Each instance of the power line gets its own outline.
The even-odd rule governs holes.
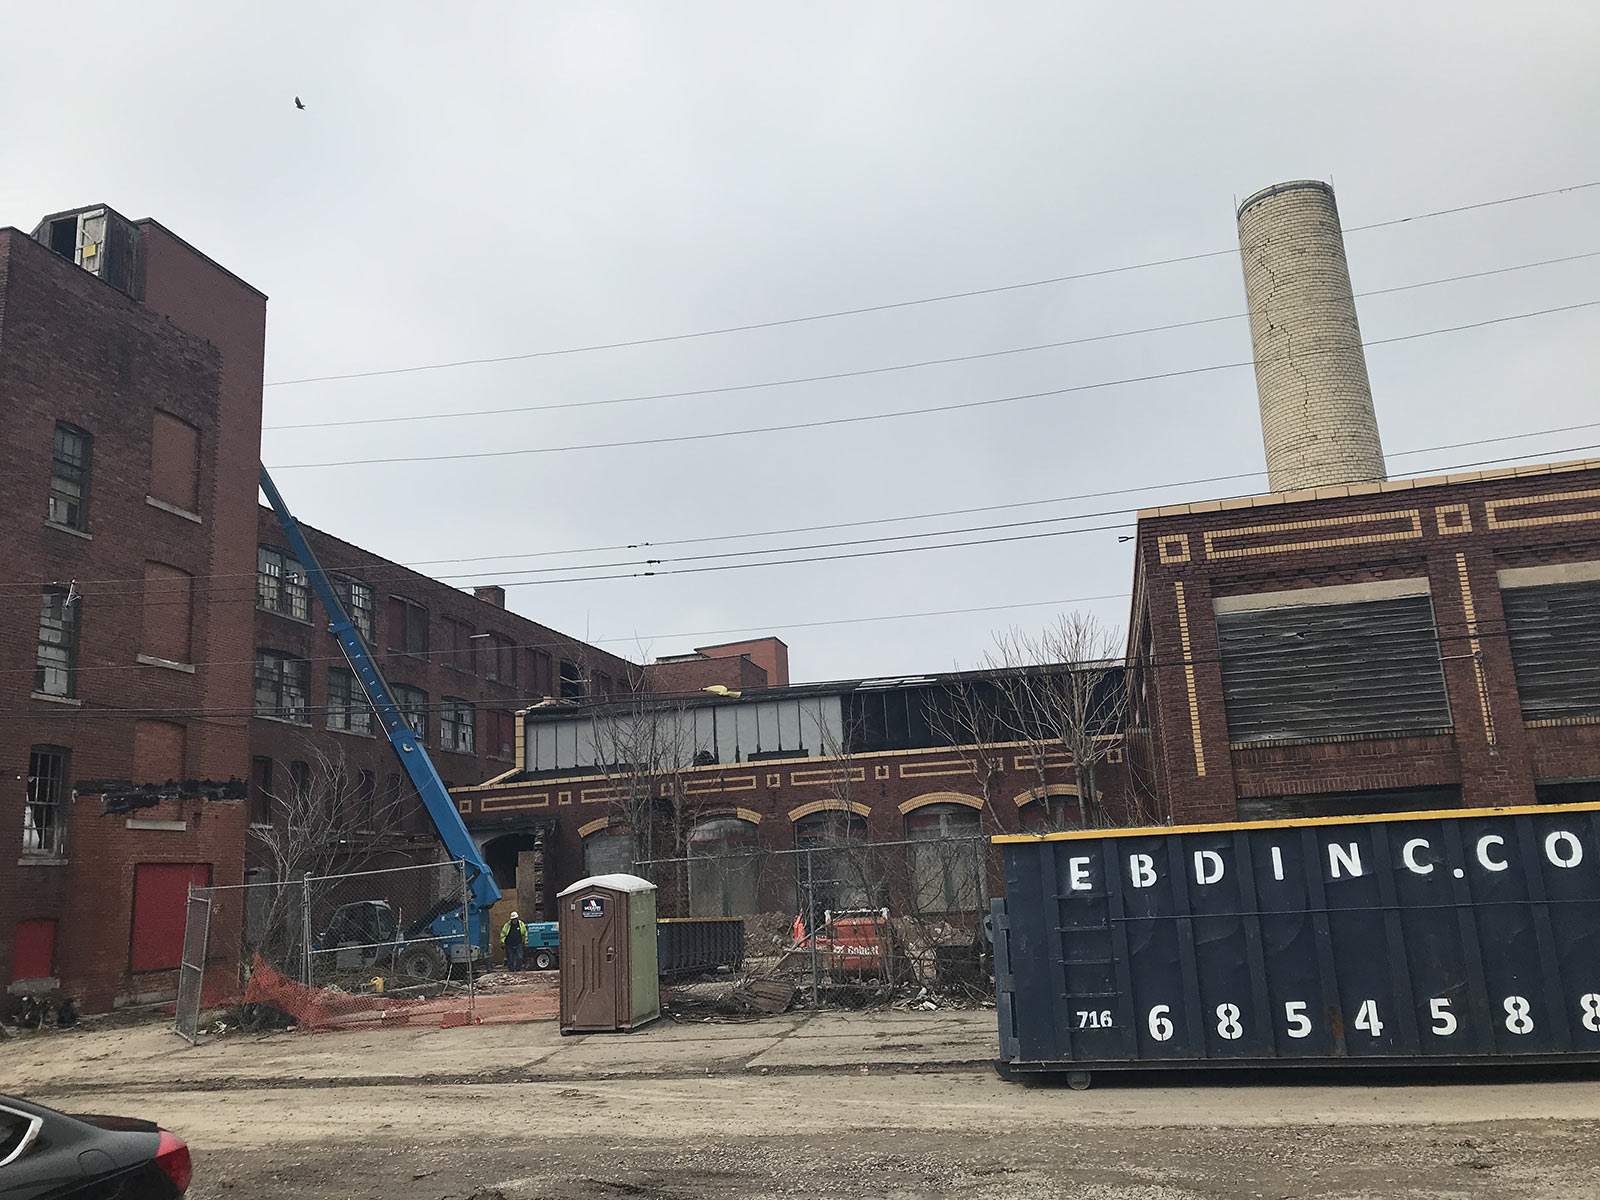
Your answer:
[[[991,351],[935,358],[876,367],[732,385],[591,400],[458,411],[292,423],[263,427],[263,432],[451,420],[600,407],[699,396],[707,396],[871,376],[935,366],[983,360],[1209,325],[1251,317],[1252,309],[1241,312]],[[1357,298],[1391,294],[1598,257],[1600,251],[1593,251],[1358,293]]]
[[[650,542],[646,541],[578,549],[424,560],[410,567],[396,564],[392,570],[351,567],[330,567],[332,574],[361,571],[361,582],[391,582],[416,573],[414,566],[547,557],[558,554],[583,554],[791,535],[975,514],[1184,487],[1261,478],[1264,470],[1156,483],[1037,500],[1010,502],[915,514],[760,531]],[[1389,459],[1598,428],[1600,422],[1593,422],[1392,452],[1384,456]],[[557,568],[509,568],[499,571],[476,571],[469,574],[444,574],[426,577],[435,582],[527,573],[539,574],[562,570],[590,570],[619,565],[638,565],[685,560],[645,560],[622,564],[573,564]],[[1489,464],[1571,453],[1597,448],[1591,445],[1551,450],[1433,468],[1433,473]],[[1018,524],[1036,524],[1130,514],[1135,509],[1123,508],[1061,515]],[[80,588],[142,584],[142,577],[73,580]],[[913,537],[945,536],[974,530],[934,530],[913,534],[890,535],[862,542],[902,540]],[[252,586],[231,591],[217,586],[197,594],[208,597],[253,595],[256,588]],[[193,575],[190,579],[257,579],[258,571]],[[60,584],[60,580],[0,583],[0,588],[32,589]],[[818,546],[758,547],[733,553],[744,555],[784,552]],[[686,556],[690,558],[727,557],[718,556]],[[105,593],[86,593],[93,597]]]
[[[1419,640],[1443,649],[1447,644],[1510,637],[1508,625],[1473,624],[1462,619],[1423,624],[1399,625],[1374,634],[1366,640],[1369,647],[1379,649],[1387,641],[1414,643]],[[66,711],[21,709],[0,712],[0,717],[55,717],[66,720],[106,717],[150,717],[154,716],[200,718],[271,716],[251,708],[118,707],[86,704]],[[473,701],[465,697],[443,698],[420,705],[396,705],[405,713],[435,713],[464,704],[501,711],[513,707],[528,707],[550,697],[538,695],[500,699],[490,698]],[[1220,665],[1225,661],[1219,649],[1216,654],[1142,658],[1126,669],[1136,672]],[[310,715],[366,711],[359,703],[343,706],[307,704],[294,706]],[[1337,677],[1325,667],[1304,672],[1306,678]],[[631,697],[585,698],[595,704]],[[566,711],[582,716],[589,708],[579,704]],[[1439,629],[1464,626],[1464,633],[1443,633]],[[313,729],[313,725],[288,722],[292,726]],[[1324,648],[1314,643],[1304,649],[1319,650]],[[1448,673],[1441,658],[1441,675]],[[1418,640],[1417,633],[1432,634]],[[814,686],[827,687],[827,681]],[[685,693],[662,693],[671,696]]]
[[[270,469],[279,471],[405,463],[478,460],[672,444],[804,430],[984,408],[1058,396],[1256,366],[1256,359],[1126,377],[1029,393],[886,412],[860,414],[775,425],[593,443],[471,451],[447,454],[433,453],[285,464]],[[1594,307],[1600,300],[1592,300],[1364,342],[1365,347],[1395,344],[1443,334],[1468,331],[1506,323]]]
[[[689,332],[512,354],[272,381],[263,386],[278,387],[416,373],[653,345],[782,327],[1029,289],[1238,254],[1237,245],[1224,249],[1157,259],[1015,283],[759,322],[745,323]],[[1343,229],[1345,234],[1367,231],[1598,187],[1599,180],[1446,208]]]

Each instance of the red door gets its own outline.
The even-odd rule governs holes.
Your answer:
[[[12,978],[18,980],[50,978],[54,973],[53,968],[56,921],[51,919],[19,921],[15,928],[13,951]]]
[[[181,962],[189,885],[209,887],[211,878],[211,863],[144,863],[136,865],[130,959],[130,970],[135,972],[177,968]]]

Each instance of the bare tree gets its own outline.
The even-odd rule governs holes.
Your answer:
[[[987,803],[1004,761],[996,745],[1020,747],[1034,781],[1034,794],[1049,827],[1094,825],[1106,819],[1098,769],[1114,755],[1120,755],[1129,714],[1129,698],[1121,637],[1087,613],[1065,613],[1038,633],[1014,628],[995,635],[996,648],[986,655],[981,675],[956,685],[945,722],[972,766],[975,779]],[[1066,767],[1073,771],[1075,799],[1050,794]]]
[[[644,860],[676,854],[683,842],[684,772],[695,763],[697,748],[694,744],[692,715],[682,700],[658,697],[650,687],[649,668],[643,669],[630,694],[604,702],[591,716],[597,772],[605,777],[611,788],[610,805],[614,820],[626,826],[634,840],[634,855]]]

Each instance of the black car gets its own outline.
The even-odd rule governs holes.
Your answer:
[[[15,1200],[175,1200],[187,1191],[192,1174],[189,1148],[180,1137],[147,1121],[118,1117],[66,1114],[16,1098],[0,1096],[0,1199]]]

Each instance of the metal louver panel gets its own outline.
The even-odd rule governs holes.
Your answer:
[[[1553,719],[1600,715],[1600,582],[1593,581],[1504,589],[1501,596],[1524,720]]]
[[[1358,734],[1419,732],[1450,727],[1451,718],[1430,596],[1416,595],[1339,604],[1282,606],[1216,614],[1224,698],[1230,739],[1234,743],[1323,738]]]

